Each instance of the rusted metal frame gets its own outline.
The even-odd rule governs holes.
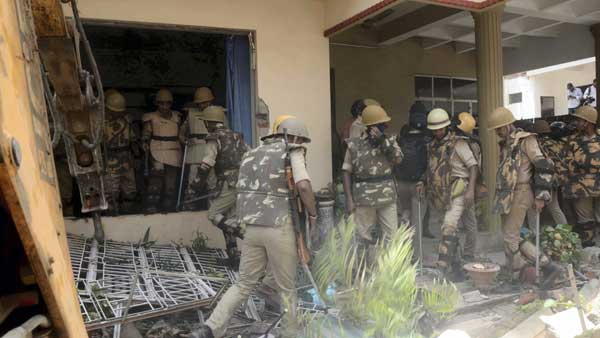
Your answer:
[[[175,313],[187,310],[198,308],[210,308],[211,304],[213,304],[213,298],[199,300],[166,308],[163,310],[137,314],[133,314],[127,317],[124,321],[120,318],[112,319],[100,322],[90,323],[86,325],[88,331],[96,330],[101,328],[113,326],[118,323],[125,324],[135,322],[141,320],[148,319]]]

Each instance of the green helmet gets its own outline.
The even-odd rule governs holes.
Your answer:
[[[296,118],[289,118],[283,121],[282,121],[278,128],[277,133],[279,135],[283,135],[285,134],[302,138],[307,142],[311,141],[308,130],[306,126],[303,122]]]

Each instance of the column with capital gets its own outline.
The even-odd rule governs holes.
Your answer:
[[[502,4],[480,12],[471,12],[475,22],[475,30],[477,61],[477,78],[479,110],[479,129],[482,146],[484,178],[489,191],[486,217],[491,231],[496,233],[500,228],[499,216],[493,214],[492,205],[496,179],[496,174],[499,158],[497,139],[494,131],[488,131],[489,116],[495,108],[503,105],[503,57],[501,23],[504,5]]]

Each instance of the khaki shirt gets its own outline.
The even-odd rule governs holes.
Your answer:
[[[470,168],[474,166],[478,166],[479,164],[466,140],[458,140],[455,144],[455,148],[450,158],[451,173],[451,177],[468,178],[470,177]]]
[[[190,134],[195,134],[206,135],[210,133],[201,119],[201,112],[194,108],[189,110],[188,118],[183,123],[181,126],[179,136],[183,144],[187,141],[188,146],[187,149],[186,164],[199,164],[205,162],[205,158],[209,156],[205,140],[194,137],[190,137]],[[190,119],[193,119],[191,126],[190,124]]]
[[[154,112],[143,114],[142,121],[144,122],[143,139],[150,140],[150,151],[154,160],[161,163],[177,167],[181,167],[181,158],[182,154],[179,139],[172,141],[164,141],[153,139],[152,136],[159,136],[178,137],[179,133],[179,126],[181,119],[180,113],[176,111],[172,111],[171,117],[168,119],[163,118],[159,112]]]
[[[536,160],[544,157],[544,156],[538,144],[537,139],[533,136],[529,136],[522,141],[521,148],[522,155],[526,155],[521,157],[521,162],[520,166],[517,170],[517,184],[530,183],[532,178],[534,168],[532,163]]]
[[[210,141],[205,144],[203,151],[204,156],[202,158],[200,162],[204,163],[212,167],[215,165],[217,156],[218,156],[218,145],[216,141]]]
[[[306,168],[306,160],[305,155],[303,149],[296,149],[291,151],[290,155],[290,159],[292,168],[293,175],[295,183],[297,183],[301,181],[306,180],[310,181],[310,177]]]

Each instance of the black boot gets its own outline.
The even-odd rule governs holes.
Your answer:
[[[557,263],[551,262],[542,268],[543,275],[543,279],[542,283],[540,287],[545,290],[553,288],[556,280],[560,275],[562,271],[561,267]]]
[[[582,244],[582,248],[588,247],[595,246],[594,236],[595,234],[595,223],[593,222],[589,222],[585,223],[581,223],[577,225],[577,231],[575,231],[579,234]]]
[[[203,325],[197,330],[191,333],[191,337],[194,338],[214,338],[214,336],[211,329],[207,325]]]
[[[454,279],[451,273],[453,269],[453,264],[456,260],[458,249],[458,237],[450,235],[445,235],[447,236],[443,236],[438,249],[439,254],[438,259],[438,266],[439,270],[443,273],[448,280]]]

